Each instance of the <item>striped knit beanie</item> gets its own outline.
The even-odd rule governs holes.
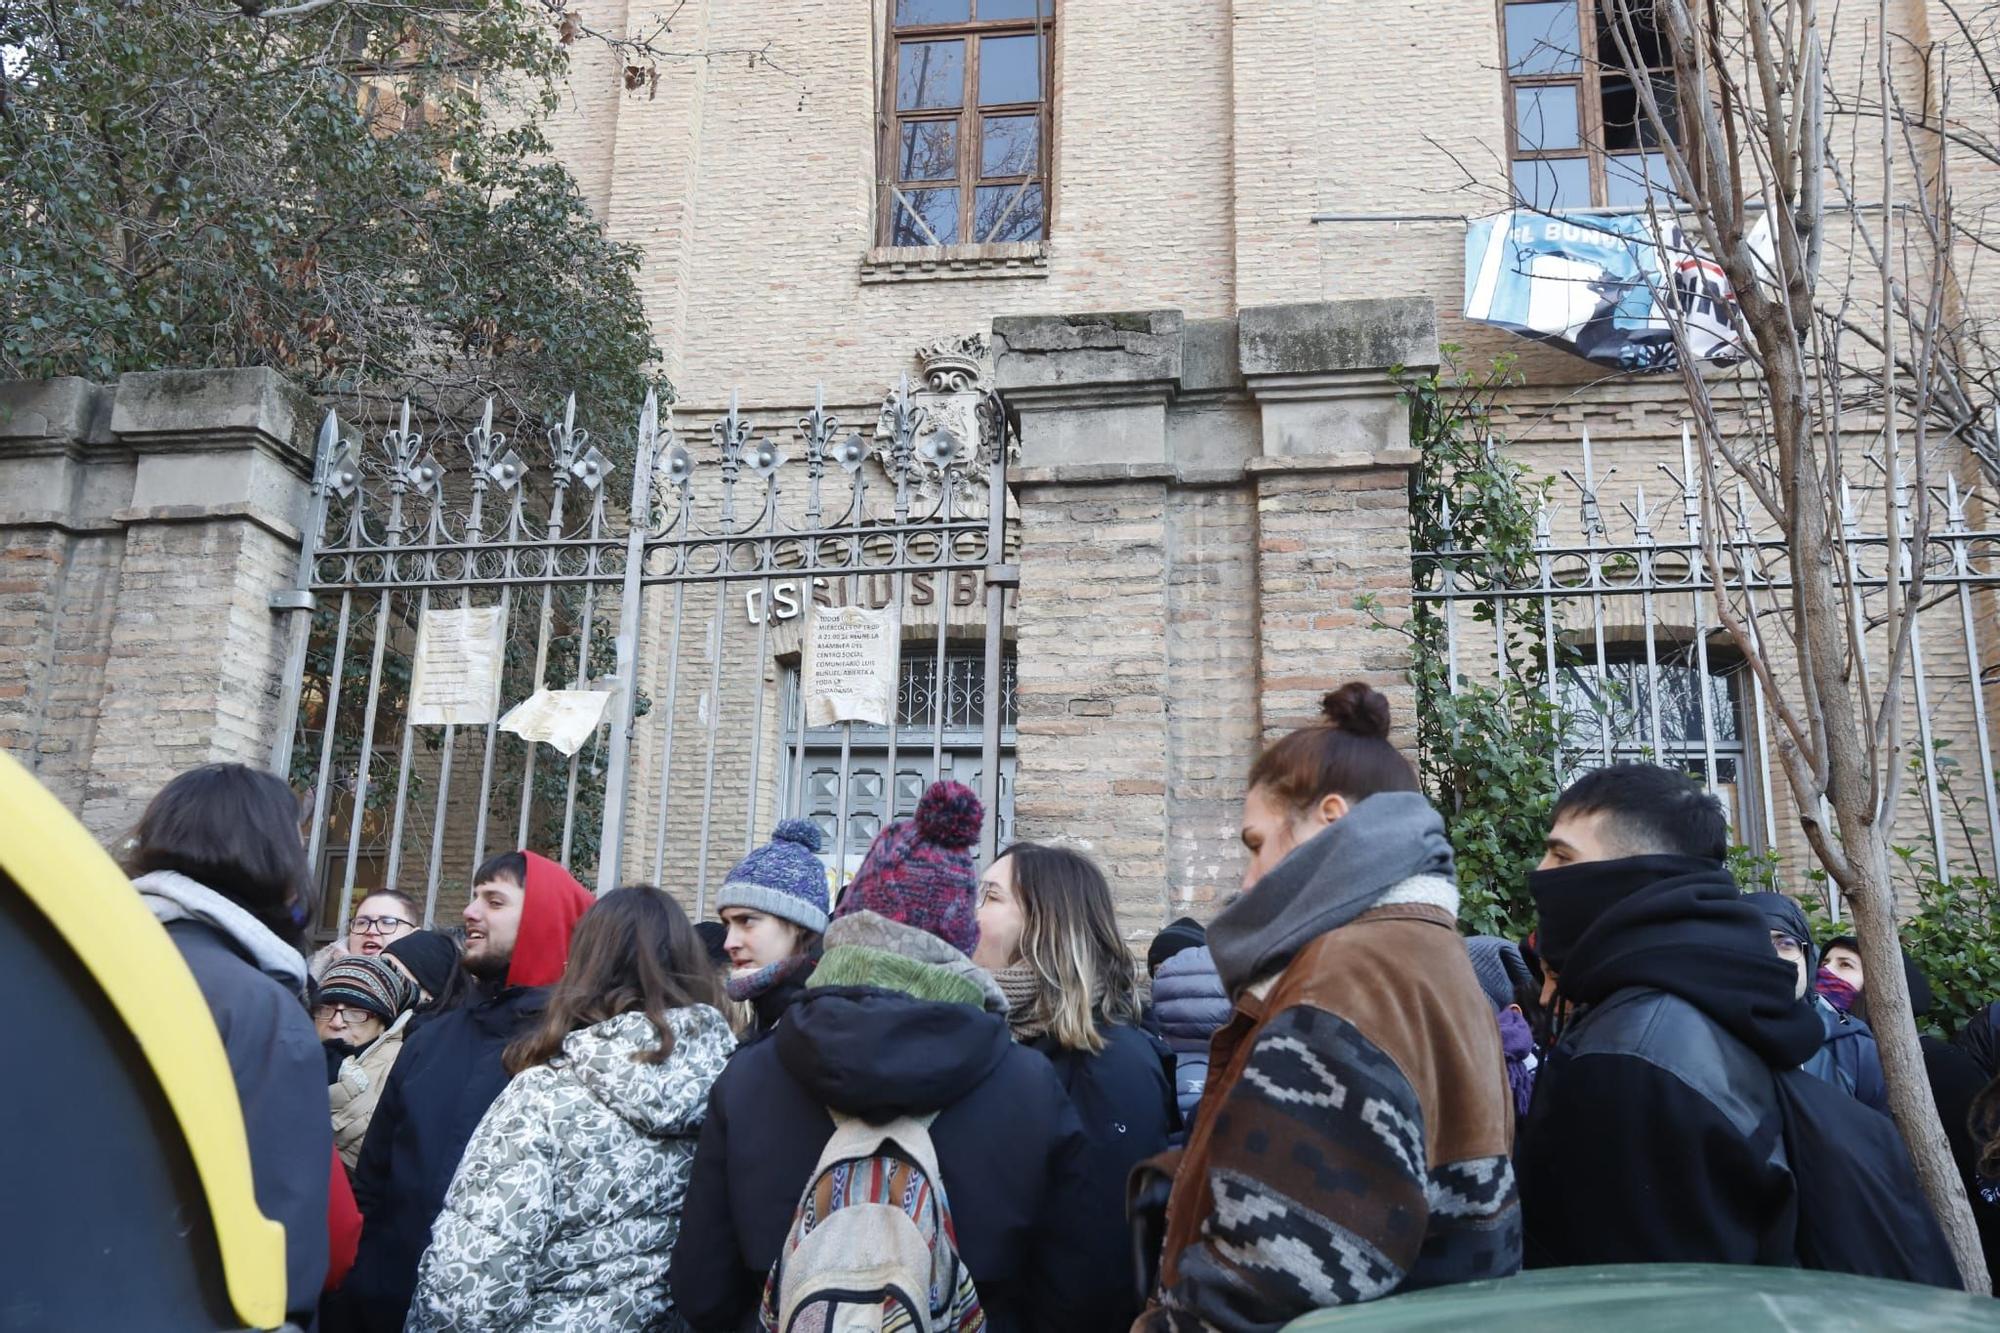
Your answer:
[[[750,853],[730,871],[716,897],[716,909],[743,908],[781,918],[816,934],[824,932],[828,923],[828,894],[826,870],[818,855],[824,843],[821,829],[808,819],[787,819],[777,826],[770,841]]]
[[[929,932],[969,956],[976,947],[979,935],[975,900],[976,878],[970,849],[978,839],[984,812],[976,794],[960,783],[944,781],[933,784],[925,793],[912,819],[896,823],[879,834],[853,879],[841,896],[837,917],[865,911]]]
[[[405,1010],[413,1007],[418,998],[416,985],[392,966],[371,956],[355,954],[343,957],[329,967],[321,980],[316,1003],[322,1005],[349,1005],[365,1009],[387,1022],[392,1022]]]

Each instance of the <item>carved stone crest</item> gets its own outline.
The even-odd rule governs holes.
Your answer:
[[[910,469],[912,492],[924,505],[940,499],[948,473],[962,478],[953,510],[969,517],[984,511],[982,479],[999,439],[990,413],[981,409],[992,388],[989,339],[981,332],[941,338],[919,347],[916,354],[922,372],[922,387],[909,390],[908,403],[914,417]],[[893,476],[896,426],[895,399],[893,395],[879,416],[871,455]]]

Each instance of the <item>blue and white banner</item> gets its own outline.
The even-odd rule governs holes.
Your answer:
[[[1674,328],[1678,324],[1692,356],[1723,365],[1742,359],[1735,329],[1735,298],[1719,265],[1697,250],[1678,225],[1641,215],[1571,216],[1515,211],[1469,222],[1466,243],[1464,316],[1555,345],[1597,364],[1628,371],[1667,371],[1678,364]]]

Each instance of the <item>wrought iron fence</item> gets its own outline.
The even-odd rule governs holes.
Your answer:
[[[647,865],[656,884],[690,888],[700,906],[739,829],[746,850],[778,818],[799,810],[805,727],[783,707],[778,635],[796,656],[801,636],[764,614],[734,618],[732,590],[755,589],[767,609],[783,587],[803,606],[816,588],[885,584],[900,607],[914,586],[975,577],[984,601],[983,624],[950,626],[940,603],[928,698],[1000,693],[1005,596],[1015,577],[1005,558],[1007,421],[997,398],[974,392],[950,415],[903,383],[882,406],[872,440],[844,426],[820,399],[787,430],[755,423],[732,402],[698,445],[683,437],[650,396],[629,434],[602,445],[576,422],[573,398],[530,458],[486,417],[447,448],[412,425],[409,413],[371,439],[327,415],[317,442],[312,508],[294,592],[274,601],[294,618],[276,767],[311,790],[310,854],[327,871],[343,925],[358,891],[387,887],[412,892],[433,919],[442,882],[461,879],[493,849],[533,848],[593,873],[600,892],[620,882],[629,865]],[[434,609],[503,608],[501,705],[494,717],[469,725],[418,725],[409,719],[410,672],[421,625]],[[610,700],[586,744],[567,757],[505,732],[498,717],[541,689],[602,691]],[[984,797],[996,804],[1001,711],[979,718]],[[945,643],[983,634],[983,652],[966,667]]]
[[[1665,485],[1639,483],[1610,500],[1587,435],[1580,442],[1581,473],[1568,469],[1575,537],[1556,536],[1557,508],[1541,503],[1531,549],[1511,565],[1478,548],[1449,545],[1414,553],[1414,600],[1442,618],[1446,664],[1454,692],[1505,675],[1543,692],[1557,714],[1556,764],[1562,780],[1601,763],[1640,758],[1684,767],[1724,799],[1738,838],[1755,850],[1784,849],[1789,801],[1774,761],[1776,720],[1762,680],[1743,662],[1717,606],[1726,602],[1783,688],[1797,673],[1779,618],[1789,613],[1793,585],[1785,540],[1755,527],[1744,493],[1705,497],[1685,438],[1679,470],[1661,463]],[[1943,524],[1913,536],[1911,486],[1842,484],[1841,557],[1855,575],[1845,586],[1857,652],[1854,668],[1882,694],[1884,602],[1893,586],[1902,596],[1919,570],[1922,593],[1897,694],[1910,724],[1905,777],[1921,799],[1922,831],[1940,878],[1967,861],[1976,873],[1992,873],[2000,839],[2000,809],[1988,715],[1989,660],[1995,657],[1998,530],[1974,524],[1972,499],[1949,477],[1932,497]],[[1703,532],[1707,514],[1726,516],[1715,532]]]

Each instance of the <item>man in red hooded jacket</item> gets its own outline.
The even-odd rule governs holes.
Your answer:
[[[559,865],[532,852],[518,851],[495,856],[477,869],[464,918],[467,939],[462,964],[475,980],[475,993],[465,1006],[440,1016],[407,1040],[384,1089],[357,1162],[353,1189],[364,1219],[359,1251],[346,1282],[324,1311],[321,1327],[331,1330],[401,1331],[414,1287],[416,1271],[462,1153],[486,1110],[509,1080],[501,1062],[505,1047],[541,1017],[546,987],[562,975],[573,928],[595,898]]]

